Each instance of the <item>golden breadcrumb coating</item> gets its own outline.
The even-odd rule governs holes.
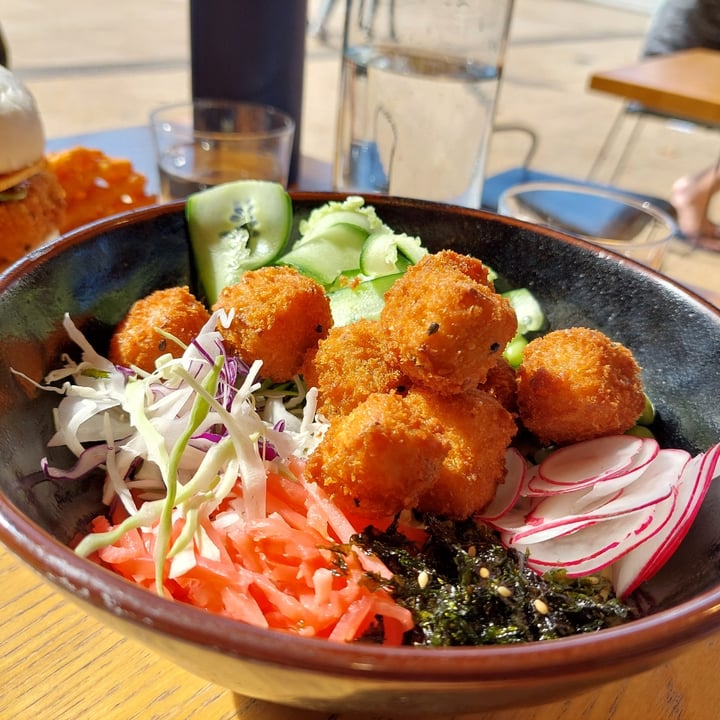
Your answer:
[[[431,254],[413,266],[387,291],[381,317],[381,323],[397,356],[400,368],[412,379],[442,393],[451,394],[474,388],[485,380],[488,370],[496,364],[508,342],[514,337],[517,329],[517,318],[509,302],[488,286],[476,281],[451,263],[435,263]]]
[[[333,323],[329,301],[321,285],[290,267],[264,267],[243,274],[237,283],[222,290],[212,310],[224,309],[232,318],[229,327],[219,327],[228,347],[247,363],[262,359],[261,375],[277,382],[289,380],[301,372],[306,355],[317,347],[318,342],[326,336]]]
[[[451,267],[458,270],[471,279],[494,290],[494,284],[489,278],[489,269],[478,258],[458,253],[455,251],[446,249],[435,253],[429,254],[423,257],[420,262],[427,268],[438,268]]]
[[[438,424],[418,413],[414,405],[397,393],[376,393],[371,395],[347,415],[335,417],[320,444],[309,458],[306,467],[307,476],[324,487],[339,506],[368,517],[388,518],[405,509],[415,508],[422,493],[432,485],[447,452],[445,441],[440,437]]]
[[[491,394],[478,390],[451,396],[441,396],[423,388],[417,387],[409,392],[407,400],[423,416],[437,422],[441,428],[441,438],[447,442],[448,451],[434,481],[420,496],[417,509],[455,519],[464,519],[481,510],[494,497],[497,486],[505,476],[505,453],[518,428],[513,417]]]
[[[501,357],[496,364],[489,369],[485,381],[478,386],[478,389],[487,392],[497,399],[504,408],[513,413],[517,413],[517,388],[516,371],[507,361],[504,357]]]
[[[168,353],[175,357],[181,356],[184,348],[164,336],[158,329],[177,338],[186,345],[192,341],[209,319],[210,315],[206,307],[191,294],[187,286],[159,290],[135,302],[126,316],[117,326],[110,342],[108,357],[113,363],[127,367],[136,366],[148,372],[154,371],[157,358]]]
[[[387,392],[405,387],[410,383],[394,362],[394,358],[388,348],[386,338],[378,321],[363,319],[351,324],[332,328],[325,339],[320,341],[317,351],[308,357],[304,369],[306,384],[315,386],[319,389],[318,408],[327,418],[348,413],[373,392]]]
[[[610,339],[600,331],[578,327],[553,331],[530,342],[524,349],[522,363],[517,372],[519,414],[523,425],[546,444],[564,444],[624,432],[634,425],[643,410],[645,402],[640,368],[629,349]]]

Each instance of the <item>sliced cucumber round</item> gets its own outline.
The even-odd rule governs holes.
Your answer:
[[[323,232],[301,243],[295,243],[291,249],[277,260],[278,264],[290,265],[325,286],[332,284],[341,273],[358,269],[360,254],[368,232],[357,225],[342,223],[336,223]]]
[[[243,272],[270,264],[282,253],[288,240],[292,224],[292,201],[284,187],[278,183],[256,180],[241,180],[224,184],[190,195],[186,202],[186,218],[200,285],[209,303],[214,303],[222,289],[237,282]]]
[[[335,225],[339,224],[356,226],[365,232],[366,236],[376,229],[382,227],[382,222],[377,216],[374,207],[365,205],[364,197],[359,196],[349,196],[343,201],[330,201],[313,211],[307,219],[301,220],[299,224],[300,237],[295,243],[296,247],[316,237],[323,235]]]
[[[501,293],[510,303],[516,313],[518,324],[518,334],[523,335],[541,330],[544,326],[546,322],[545,315],[539,303],[532,293],[526,288],[520,288]]]
[[[384,294],[403,273],[391,274],[362,282],[354,286],[345,287],[333,291],[328,294],[334,326],[343,326],[357,321],[364,318],[369,319],[378,319],[384,306]]]
[[[422,246],[419,238],[409,236],[405,234],[397,234],[386,227],[371,233],[365,242],[360,255],[360,271],[369,278],[398,273],[406,269],[408,265],[417,263],[428,251]]]
[[[370,231],[370,221],[368,217],[357,212],[349,211],[337,211],[323,217],[315,223],[313,227],[296,241],[296,245],[300,245],[317,237],[322,236],[337,225],[352,226],[364,232],[366,237]]]

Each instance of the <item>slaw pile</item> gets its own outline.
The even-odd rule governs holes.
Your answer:
[[[303,460],[321,439],[326,427],[316,416],[316,389],[306,392],[300,379],[281,388],[261,382],[259,361],[248,367],[227,353],[216,324],[229,322],[222,313],[215,313],[179,359],[163,355],[153,373],[117,367],[96,352],[67,315],[63,323],[68,335],[83,352],[79,363],[64,355],[62,367],[48,375],[42,388],[63,394],[55,413],[57,431],[48,446],[67,446],[78,458],[72,469],[53,467],[45,460],[42,467],[49,477],[76,479],[100,469],[105,473],[103,500],[110,508],[109,517],[95,518],[90,533],[74,548],[79,555],[89,557],[157,593],[256,625],[347,642],[372,632],[386,643],[399,644],[413,622],[409,611],[399,606],[372,577],[389,579],[391,572],[376,558],[354,549],[351,540],[358,530],[317,485],[303,479]]]

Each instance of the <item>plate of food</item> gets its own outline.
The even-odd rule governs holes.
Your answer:
[[[720,420],[716,409],[720,315],[712,305],[653,271],[573,237],[480,211],[400,198],[293,192],[270,183],[241,182],[198,193],[184,202],[141,209],[85,226],[30,253],[0,278],[0,440],[6,463],[0,470],[0,540],[69,598],[117,630],[235,692],[294,706],[330,711],[465,712],[553,700],[651,667],[717,629],[720,594],[717,523]]]
[[[44,126],[40,111],[33,95],[14,73],[0,65],[0,238],[0,271],[4,269],[31,250],[60,235],[92,221],[132,209],[156,204],[158,196],[148,191],[146,178],[125,158],[110,157],[101,150],[78,145],[51,152],[47,152]]]

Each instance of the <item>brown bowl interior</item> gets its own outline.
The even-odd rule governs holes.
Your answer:
[[[688,538],[668,565],[639,591],[648,616],[622,627],[573,638],[528,645],[446,649],[390,648],[361,645],[343,646],[256,629],[161,599],[74,555],[66,545],[101,508],[97,482],[51,482],[37,472],[52,430],[51,406],[58,401],[10,372],[10,367],[38,380],[57,363],[61,352],[72,349],[60,324],[66,311],[99,349],[104,347],[113,328],[134,300],[158,288],[195,281],[181,202],[142,210],[85,228],[32,254],[0,279],[0,540],[64,593],[109,624],[200,675],[241,693],[285,703],[328,710],[384,711],[390,706],[409,713],[464,712],[550,700],[657,664],[683,646],[715,630],[720,623],[720,523],[715,522],[720,504],[720,488],[713,486]],[[396,229],[421,236],[431,250],[448,247],[480,257],[515,285],[531,287],[546,311],[552,327],[583,325],[598,328],[631,348],[641,364],[646,388],[659,414],[655,429],[661,443],[699,452],[720,439],[720,414],[716,406],[720,390],[720,314],[712,306],[650,270],[563,235],[483,212],[407,200],[369,197],[385,222]],[[293,197],[297,219],[335,195],[297,192]]]

